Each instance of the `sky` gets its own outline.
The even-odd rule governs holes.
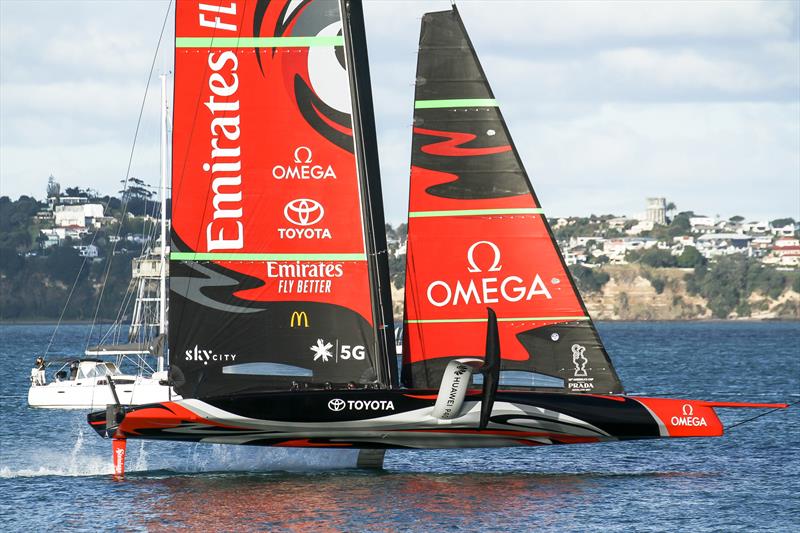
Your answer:
[[[548,216],[603,214],[635,215],[644,211],[645,197],[664,196],[681,210],[726,217],[740,214],[753,221],[800,215],[800,0],[732,1],[461,1],[457,3],[530,178]],[[138,138],[131,155],[137,120],[168,1],[58,1],[0,0],[0,195],[44,197],[48,175],[54,175],[62,186],[90,187],[106,194],[118,191],[127,173],[156,185],[159,171],[158,72],[171,70],[173,27],[169,18],[146,101]],[[424,12],[449,9],[450,1],[365,0],[365,15],[387,221],[396,224],[406,219],[416,53],[420,19]]]

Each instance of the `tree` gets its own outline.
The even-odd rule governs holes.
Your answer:
[[[795,219],[786,217],[788,218],[781,218],[773,220],[770,224],[774,228],[781,228],[791,224],[795,224]]]
[[[118,192],[124,197],[133,198],[137,198],[145,200],[149,200],[153,197],[154,193],[144,181],[135,177],[131,177],[127,180],[120,180],[124,188]]]
[[[579,265],[574,265],[570,267],[570,271],[577,284],[580,291],[588,293],[599,292],[605,284],[609,281],[610,277],[608,273]]]
[[[673,212],[677,210],[676,204],[675,203],[670,201],[666,204],[665,209],[666,214],[669,215]],[[670,219],[672,218],[671,216]]]
[[[739,223],[743,221],[744,219],[744,217],[739,215],[735,215],[731,217],[730,216],[729,221],[735,223]]]
[[[688,234],[691,229],[690,218],[694,214],[691,212],[683,212],[678,214],[672,219],[668,228],[668,235],[672,237]]]
[[[71,247],[62,245],[54,248],[51,254],[47,257],[46,264],[46,272],[50,277],[70,286],[75,282],[80,271],[80,280],[85,279],[88,272],[83,266],[84,260],[79,256],[78,251]]]
[[[67,187],[65,190],[65,195],[71,197],[83,197],[88,198],[89,196],[87,192],[83,189],[79,187]]]
[[[668,251],[655,248],[645,250],[633,251],[626,253],[626,259],[631,262],[639,262],[643,264],[654,268],[673,267],[677,265],[677,259]]]
[[[396,229],[396,233],[399,239],[402,241],[406,240],[408,232],[408,228],[407,223],[400,223]]]
[[[739,255],[720,257],[710,268],[703,266],[696,267],[693,275],[686,278],[687,288],[691,294],[699,294],[705,298],[714,316],[718,318],[726,318],[735,310],[739,316],[747,316],[751,310],[747,300],[754,291],[775,299],[793,284],[788,274],[763,265],[757,260]]]
[[[393,227],[389,223],[385,223],[385,231],[387,239],[388,240],[397,239],[397,234]]]
[[[138,216],[142,216],[146,214],[151,214],[148,204],[155,193],[149,187],[143,180],[135,177],[131,177],[126,180],[120,180],[124,187],[119,192],[122,196],[129,213]]]
[[[9,276],[14,276],[23,268],[25,260],[17,253],[16,249],[7,247],[0,248],[0,272],[1,272]]]
[[[695,247],[687,245],[677,259],[677,266],[683,268],[695,268],[706,264],[706,259],[698,251]]]

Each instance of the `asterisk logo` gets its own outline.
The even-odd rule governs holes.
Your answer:
[[[317,342],[315,346],[311,346],[310,348],[315,355],[313,360],[316,361],[321,358],[323,362],[327,362],[332,356],[330,349],[334,346],[330,343],[326,343],[323,339],[317,339]]]

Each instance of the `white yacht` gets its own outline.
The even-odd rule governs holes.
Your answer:
[[[165,371],[148,376],[122,373],[114,362],[85,358],[67,360],[61,359],[45,363],[45,369],[54,368],[51,381],[41,380],[32,374],[32,383],[28,395],[29,406],[44,408],[82,409],[87,408],[98,409],[110,404],[134,405],[165,401],[178,398],[166,383],[167,375]]]
[[[82,356],[49,360],[47,353],[37,358],[31,373],[31,384],[28,395],[28,406],[43,408],[102,408],[110,404],[135,405],[173,400],[179,398],[168,384],[168,373],[165,369],[167,317],[167,287],[169,247],[163,244],[167,242],[166,197],[166,145],[167,141],[166,80],[162,75],[162,135],[161,198],[160,237],[154,229],[150,245],[145,247],[141,256],[132,262],[132,277],[128,293],[121,306],[123,310],[132,300],[133,308],[130,325],[119,320],[105,333],[99,345],[87,348]]]

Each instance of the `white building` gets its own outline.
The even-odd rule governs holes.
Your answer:
[[[622,230],[627,222],[633,219],[627,219],[629,218],[622,216],[624,217],[617,217],[609,219],[606,223],[609,228],[613,229]]]
[[[777,248],[795,247],[800,246],[800,239],[793,237],[779,237],[775,242],[774,246]]]
[[[636,224],[626,231],[626,234],[634,236],[646,231],[651,231],[654,229],[656,222],[652,220],[640,220]]]
[[[587,257],[585,253],[576,253],[567,251],[569,252],[564,253],[564,259],[565,263],[569,266],[579,264],[583,264],[587,261]]]
[[[753,236],[735,233],[720,233],[716,234],[706,234],[697,238],[696,243],[697,249],[703,256],[707,258],[725,255],[738,254],[752,255],[752,250],[750,246],[750,242],[753,238]]]
[[[605,239],[601,237],[589,236],[575,236],[570,238],[569,244],[569,248],[573,248],[577,246],[585,246],[591,241],[595,241],[596,244],[599,245],[603,243]]]
[[[625,256],[627,252],[632,251],[652,248],[657,245],[657,240],[650,238],[622,238],[618,239],[608,239],[603,244],[603,253],[610,258],[611,263],[625,263]]]
[[[771,252],[771,253],[763,258],[763,262],[767,264],[772,264],[779,267],[795,268],[800,267],[800,246],[794,245],[787,245],[777,246],[777,242],[776,245]]]
[[[691,227],[691,231],[695,233],[713,233],[717,231],[716,225],[717,221],[712,217],[698,216],[696,217],[690,217],[689,222]]]
[[[65,227],[76,226],[84,228],[88,226],[92,226],[99,227],[104,216],[104,210],[102,204],[87,204],[77,205],[61,205],[55,206],[54,213],[54,222],[57,227]]]
[[[771,232],[770,224],[765,221],[760,222],[749,222],[742,224],[742,231],[747,233],[756,234],[765,234]]]
[[[774,235],[783,236],[789,237],[794,236],[796,230],[795,228],[795,224],[788,224],[782,227],[771,227],[771,231]]]
[[[79,251],[78,252],[81,257],[94,258],[98,257],[98,248],[94,245],[89,245],[77,245],[72,247]]]

